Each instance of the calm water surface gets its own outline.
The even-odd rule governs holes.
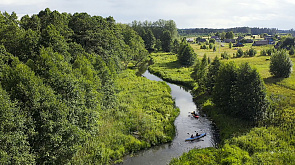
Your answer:
[[[164,165],[168,164],[173,157],[177,157],[181,156],[184,152],[188,152],[190,150],[194,148],[199,148],[214,147],[215,143],[214,130],[212,126],[212,122],[207,118],[201,116],[198,120],[192,117],[189,112],[195,111],[198,112],[197,108],[190,93],[181,87],[175,84],[167,83],[171,89],[171,95],[175,100],[176,104],[180,109],[180,115],[176,119],[174,123],[176,127],[176,135],[171,143],[165,144],[158,146],[136,153],[133,157],[127,156],[124,160],[123,165]],[[190,137],[191,134],[195,134],[195,130],[199,133],[205,133],[208,135],[203,138],[197,141],[189,142],[185,142],[185,139]],[[143,76],[151,80],[160,81],[164,81],[146,71]]]

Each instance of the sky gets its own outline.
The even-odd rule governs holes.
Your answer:
[[[135,20],[140,21],[144,21],[146,20],[154,22],[160,19],[169,20],[173,20],[176,22],[177,28],[223,28],[244,27],[277,28],[283,30],[295,29],[295,0],[212,0],[0,0],[0,11],[10,13],[14,12],[19,16],[37,14],[42,10],[48,8],[52,11],[56,10],[60,12],[74,13],[79,12],[85,12],[93,16],[101,16],[105,17],[112,16],[118,23],[130,23]]]

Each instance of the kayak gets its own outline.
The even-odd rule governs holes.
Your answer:
[[[202,137],[206,136],[206,133],[202,133],[204,134],[200,134],[199,136],[196,136],[192,138],[185,139],[185,141],[191,141],[202,138]]]
[[[193,117],[198,118],[199,118],[199,116],[195,114],[192,114]]]
[[[194,110],[192,113],[191,111],[191,115],[196,118],[199,118],[199,115],[196,114]]]

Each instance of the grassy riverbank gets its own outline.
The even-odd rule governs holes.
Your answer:
[[[274,116],[261,122],[260,126],[255,127],[245,121],[243,121],[238,118],[233,118],[220,113],[211,101],[210,96],[197,101],[204,112],[208,114],[213,119],[220,131],[221,140],[222,142],[219,149],[210,148],[204,149],[196,149],[184,154],[182,157],[171,160],[171,164],[264,164],[291,164],[295,162],[294,131],[293,127],[295,123],[294,116],[295,108],[295,93],[294,82],[295,74],[293,72],[290,78],[284,79],[277,79],[270,76],[269,69],[269,56],[255,56],[257,57],[236,58],[228,60],[222,60],[223,62],[234,61],[237,63],[241,63],[245,61],[250,62],[250,66],[257,68],[266,85],[268,97],[274,104],[276,108],[273,112]],[[156,72],[160,76],[165,77],[166,81],[170,79],[177,83],[179,81],[183,84],[194,84],[190,76],[192,68],[185,68],[180,66],[175,55],[164,53],[152,54],[155,64],[149,68],[152,72]],[[294,57],[291,58],[294,62]],[[192,86],[196,88],[198,86]]]
[[[153,54],[152,55],[153,65],[149,66],[149,69],[151,73],[156,75],[162,78],[163,80],[175,83],[181,85],[192,88],[194,85],[193,79],[190,77],[191,71],[192,73],[192,68],[190,68],[182,67],[178,61],[177,60],[177,56],[173,54],[169,53],[155,53]]]
[[[119,76],[116,82],[118,93],[119,106],[118,111],[105,114],[107,120],[103,120],[102,129],[107,130],[105,135],[101,136],[99,140],[105,144],[114,153],[114,158],[116,156],[120,157],[129,152],[134,152],[144,148],[146,148],[171,141],[175,135],[174,119],[179,115],[179,109],[176,108],[174,101],[171,96],[171,89],[166,83],[153,81],[147,79],[143,77],[139,77],[135,75],[135,71],[131,70],[124,70]],[[111,138],[115,136],[117,138]]]

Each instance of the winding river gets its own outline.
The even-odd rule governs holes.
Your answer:
[[[174,123],[176,127],[176,135],[171,143],[164,144],[162,145],[153,147],[149,149],[141,151],[132,156],[133,157],[127,156],[124,160],[123,165],[165,165],[169,163],[173,157],[177,157],[181,156],[184,152],[188,152],[190,150],[194,148],[200,148],[213,147],[216,145],[213,126],[210,120],[204,116],[202,116],[198,119],[191,116],[190,112],[195,111],[199,113],[191,95],[190,92],[175,84],[167,83],[171,89],[171,94],[174,99],[176,104],[180,109],[180,115],[176,119]],[[185,139],[190,137],[191,133],[195,135],[196,131],[199,133],[205,133],[207,134],[204,138],[190,142],[185,142]],[[146,71],[143,76],[151,80],[160,81],[164,81]]]

